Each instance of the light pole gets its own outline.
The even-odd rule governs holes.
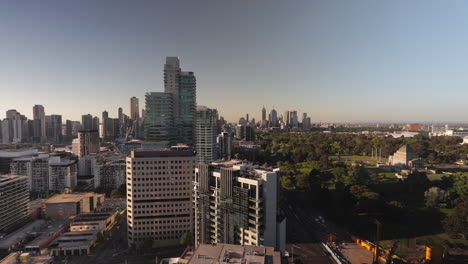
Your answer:
[[[294,248],[302,249],[300,247],[293,245],[291,246],[292,250],[291,249],[292,253],[292,261],[294,264]]]

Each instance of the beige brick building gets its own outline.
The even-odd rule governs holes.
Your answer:
[[[138,246],[149,239],[153,241],[153,247],[161,247],[178,245],[181,234],[193,231],[192,192],[192,184],[195,162],[195,153],[188,147],[179,146],[166,149],[142,149],[133,151],[126,161],[127,179],[127,203],[128,241],[129,245],[134,244]]]

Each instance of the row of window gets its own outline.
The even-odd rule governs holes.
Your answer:
[[[173,191],[188,191],[191,189],[189,188],[163,188],[147,189],[143,189],[135,188],[134,187],[133,192],[137,193],[140,192],[153,192],[158,191],[156,192]],[[133,191],[130,189],[128,189],[128,191]]]
[[[194,161],[192,160],[173,160],[169,161],[165,160],[160,160],[156,161],[133,161],[134,166],[136,164],[177,164],[190,163],[194,163]],[[131,162],[129,161],[127,161],[127,164],[131,164]]]
[[[133,227],[133,231],[134,230],[138,230],[138,231],[142,230],[146,230],[169,229],[183,229],[190,228],[190,225],[172,225],[168,226],[149,226],[137,227]],[[175,230],[171,230],[173,231],[161,231],[161,233],[170,232],[175,232]],[[129,225],[129,229],[132,229],[130,226]]]
[[[161,237],[153,237],[153,240],[157,241],[161,240],[161,241],[173,239],[180,239],[180,236],[163,236]],[[145,241],[146,238],[145,237],[142,237],[138,238],[134,238],[133,241],[136,241],[141,242]],[[133,240],[131,239],[133,238],[129,237],[130,240]],[[188,230],[185,232],[189,232]],[[148,232],[146,233],[150,233],[152,232]],[[144,235],[143,233],[142,235]]]
[[[190,209],[170,209],[164,210],[166,209],[158,210],[146,210],[136,211],[133,213],[138,214],[151,214],[166,213],[183,212],[191,211],[191,207]],[[132,212],[130,211],[129,211],[130,213]]]
[[[127,171],[127,175],[140,176],[147,176],[166,175],[182,175],[184,174],[193,175],[194,172],[192,171],[170,171],[170,173],[165,171],[161,171],[143,172],[134,172],[133,174],[129,171]],[[135,181],[135,178],[134,179]]]
[[[135,205],[134,208],[136,209],[153,208],[157,208],[174,207],[184,207],[192,203],[180,203],[164,204],[159,203],[159,204],[141,205]]]
[[[142,198],[159,197],[182,197],[191,196],[191,193],[160,193],[156,194],[133,194],[133,198]],[[128,196],[128,197],[132,197],[129,193]]]
[[[132,169],[135,170],[161,170],[178,169],[193,169],[196,167],[194,166],[168,166],[150,167],[146,166],[140,167],[136,166]],[[131,170],[132,168],[132,167],[127,167],[128,170]]]

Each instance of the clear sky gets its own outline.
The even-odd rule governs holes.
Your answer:
[[[79,120],[81,115],[88,113],[100,116],[103,110],[108,110],[111,116],[116,116],[119,105],[129,114],[129,97],[137,95],[143,107],[145,92],[163,90],[163,67],[165,56],[179,56],[183,70],[194,71],[197,77],[197,99],[199,104],[215,108],[228,120],[236,121],[247,113],[259,120],[263,104],[269,112],[273,106],[280,113],[287,109],[296,109],[299,113],[308,112],[313,121],[403,120],[420,121],[468,121],[468,1],[441,1],[313,0],[276,1],[270,0],[204,1],[130,1],[105,0],[55,1],[44,0],[18,1],[0,1],[0,118],[9,109],[16,109],[31,118],[33,104],[43,104],[47,114],[61,114],[67,119]]]

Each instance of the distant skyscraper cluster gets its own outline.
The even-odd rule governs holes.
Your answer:
[[[307,116],[307,112],[302,114],[302,120],[299,120],[298,112],[295,110],[285,110],[281,116],[278,116],[278,112],[274,109],[271,110],[267,119],[266,113],[268,112],[264,106],[261,111],[262,120],[257,124],[252,124],[261,128],[268,128],[288,130],[297,131],[309,131],[312,127],[311,118]],[[241,121],[238,123],[242,125]]]
[[[63,128],[62,119],[62,115],[45,115],[44,107],[40,105],[35,105],[33,108],[33,119],[29,120],[26,116],[13,109],[7,111],[6,116],[7,117],[0,122],[0,135],[1,143],[6,144],[37,143],[45,143],[60,144],[71,139],[72,135],[66,134],[71,131]]]

